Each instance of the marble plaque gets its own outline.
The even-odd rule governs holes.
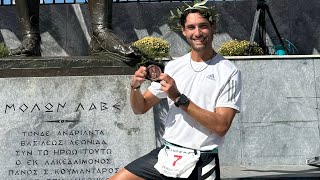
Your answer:
[[[7,78],[0,78],[0,101],[0,175],[1,179],[10,180],[104,180],[116,173],[120,169],[133,160],[149,152],[156,145],[153,116],[152,110],[143,115],[135,115],[131,109],[129,99],[129,85],[130,77],[123,75],[113,76],[31,77]]]

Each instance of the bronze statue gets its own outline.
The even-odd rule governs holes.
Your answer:
[[[132,58],[134,59],[140,56],[137,50],[131,46],[124,43],[119,36],[112,32],[112,0],[89,0],[88,3],[91,18],[92,28],[92,35],[90,45],[90,54],[104,53],[116,55],[119,55],[128,59]],[[10,50],[10,55],[38,56],[41,56],[41,51],[40,46],[41,40],[39,26],[39,14],[40,0],[16,0],[16,5],[17,13],[23,36],[23,40],[21,44],[18,48]]]

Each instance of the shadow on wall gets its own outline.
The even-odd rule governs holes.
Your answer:
[[[90,37],[88,37],[91,31],[89,24],[89,13],[87,9],[87,6],[66,4],[57,4],[53,5],[40,5],[40,31],[42,39],[42,51],[43,56],[62,56],[66,55],[75,56],[79,56],[88,55]],[[16,48],[22,40],[22,36],[20,31],[20,27],[17,19],[15,6],[1,6],[0,22],[1,28],[0,38],[0,42],[4,41],[10,48]]]
[[[164,133],[165,129],[164,130],[164,125],[168,111],[169,107],[168,104],[167,99],[162,99],[159,104],[156,105],[153,109],[154,115],[155,131],[156,143],[157,147],[159,147],[163,144],[163,140],[162,137]]]
[[[42,47],[43,51],[43,56],[54,56],[58,55],[81,56],[88,55],[88,49],[90,40],[91,30],[89,12],[86,4],[77,5],[54,4],[56,5],[40,5],[40,28],[43,41]],[[113,27],[115,32],[127,42],[132,42],[147,36],[161,36],[170,42],[171,46],[171,50],[170,54],[174,57],[180,56],[186,53],[189,48],[181,33],[171,32],[166,23],[171,10],[183,4],[181,3],[169,2],[171,3],[114,3],[113,18]],[[296,0],[294,4],[286,0],[269,0],[268,2],[272,16],[280,33],[282,38],[290,40],[298,49],[301,54],[319,54],[320,48],[320,27],[317,23],[320,17],[320,13],[316,10],[320,8],[320,1],[312,0],[307,4],[302,0]],[[257,1],[255,0],[244,1],[210,2],[210,5],[215,5],[220,16],[217,26],[217,34],[215,38],[214,45],[216,50],[220,47],[223,42],[233,39],[244,40],[249,40]],[[21,37],[17,20],[14,6],[1,6],[0,23],[1,30],[0,37],[0,41],[4,41],[10,47],[18,46],[21,40]],[[278,39],[268,17],[266,17],[267,33],[271,40],[270,44],[279,45]],[[10,37],[2,37],[7,35],[9,31]]]
[[[271,15],[282,38],[290,41],[296,46],[300,54],[319,54],[320,50],[320,27],[317,22],[320,18],[320,14],[318,10],[320,7],[320,1],[312,0],[306,4],[303,0],[297,0],[292,3],[291,1],[283,0],[269,0],[268,3]],[[257,2],[256,0],[247,0],[249,1],[233,2],[215,2],[216,6],[220,15],[220,19],[218,23],[218,35],[218,45],[222,44],[224,41],[233,39],[244,40],[242,39],[249,40],[250,38],[254,16],[256,10]],[[267,38],[269,38],[268,44],[273,45],[279,45],[280,43],[272,24],[270,18],[266,15]]]

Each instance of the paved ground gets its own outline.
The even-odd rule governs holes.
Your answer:
[[[247,179],[251,179],[249,180],[256,179],[262,180],[265,179],[282,179],[280,180],[288,179],[292,180],[293,179],[301,180],[314,179],[320,179],[320,168],[318,167],[311,166],[305,165],[307,166],[263,166],[265,167],[259,166],[222,166],[221,169],[221,178],[225,180],[235,180],[242,179],[240,180]]]

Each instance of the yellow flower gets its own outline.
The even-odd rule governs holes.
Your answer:
[[[245,40],[240,41],[236,40],[231,40],[222,44],[222,45],[219,51],[220,54],[226,56],[241,56],[248,55],[248,50],[250,42]],[[257,43],[254,43],[253,48],[253,55],[262,55],[263,53],[263,51],[261,47],[259,47]]]
[[[142,56],[146,58],[147,59],[152,59],[164,57],[168,57],[169,55],[169,42],[161,38],[148,36],[134,42],[133,45],[135,47],[139,49],[142,54]]]

